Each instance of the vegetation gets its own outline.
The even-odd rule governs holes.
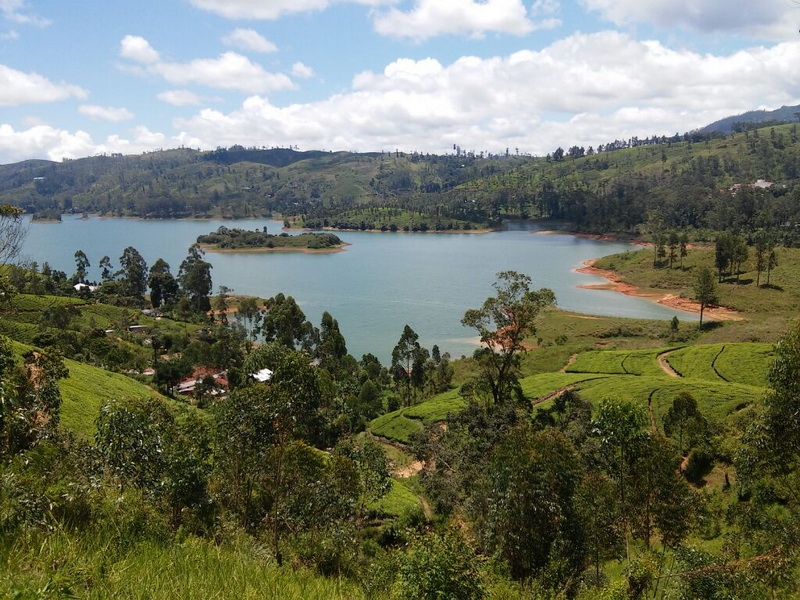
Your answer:
[[[336,249],[342,245],[341,241],[336,235],[325,233],[308,233],[291,236],[285,233],[277,235],[269,234],[265,231],[251,231],[235,228],[231,229],[221,226],[216,232],[198,237],[196,243],[213,250],[270,250],[274,249],[293,250],[314,250],[318,251]]]
[[[556,309],[553,294],[514,270],[498,273],[494,294],[461,320],[482,339],[473,356],[457,360],[420,344],[417,332],[405,326],[387,367],[372,355],[352,357],[333,314],[311,324],[293,297],[235,298],[223,287],[214,298],[211,268],[198,244],[191,247],[175,276],[163,259],[149,267],[134,247],[126,248],[115,271],[108,256],[101,259],[102,283],[86,282],[89,258],[77,251],[73,276],[39,265],[5,264],[0,277],[0,594],[7,597],[588,598],[800,598],[798,374],[800,370],[800,325],[793,321],[800,288],[800,250],[794,248],[796,127],[777,124],[769,130],[618,142],[596,149],[559,149],[546,158],[400,155],[357,155],[235,148],[206,153],[172,151],[137,157],[101,157],[55,165],[34,160],[13,172],[0,167],[0,192],[29,208],[205,215],[223,205],[239,215],[278,210],[297,223],[362,216],[357,228],[399,218],[490,226],[513,214],[568,218],[584,230],[641,232],[652,245],[597,261],[643,293],[700,302],[702,324],[573,315]],[[21,229],[19,211],[4,206],[0,218],[0,246],[12,259]],[[717,303],[736,311],[737,320],[719,321]],[[786,186],[751,187],[748,182],[766,176]],[[227,240],[245,235],[226,230]]]

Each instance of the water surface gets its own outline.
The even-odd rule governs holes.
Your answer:
[[[491,294],[496,272],[510,269],[531,275],[534,288],[547,287],[554,291],[560,308],[591,314],[659,319],[697,320],[694,315],[665,307],[645,299],[627,296],[611,291],[582,289],[577,286],[603,282],[602,278],[574,272],[587,259],[637,249],[628,243],[592,240],[565,234],[533,235],[540,228],[530,224],[512,224],[507,230],[483,234],[435,234],[342,232],[336,234],[350,245],[342,252],[327,254],[283,253],[208,253],[215,293],[222,284],[238,293],[268,297],[280,292],[293,296],[311,321],[318,325],[325,309],[337,319],[350,351],[356,357],[371,351],[386,365],[406,323],[420,335],[420,343],[429,348],[434,344],[455,357],[471,354],[474,349],[474,332],[461,326],[460,320],[467,308],[477,307]],[[174,275],[196,237],[222,226],[279,231],[282,223],[270,220],[218,221],[135,220],[107,218],[81,218],[67,214],[61,223],[32,223],[23,251],[24,257],[72,274],[75,270],[74,252],[82,249],[91,262],[90,278],[99,279],[98,262],[107,254],[116,268],[124,247],[134,246],[151,266],[158,257],[167,260]]]

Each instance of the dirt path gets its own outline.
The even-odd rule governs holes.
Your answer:
[[[682,377],[679,373],[672,368],[667,359],[667,358],[673,351],[667,351],[661,353],[657,355],[657,360],[660,368],[669,376],[678,378]]]
[[[567,368],[573,364],[576,360],[578,356],[577,352],[576,354],[572,354],[569,358],[567,362],[558,372],[565,373]]]
[[[670,293],[644,292],[637,286],[626,282],[618,272],[601,269],[594,266],[596,259],[584,260],[584,266],[575,271],[586,274],[597,275],[605,278],[608,283],[583,285],[578,287],[586,289],[597,289],[612,290],[627,295],[645,298],[674,309],[700,314],[700,304],[693,300]],[[704,319],[713,321],[744,320],[737,310],[719,306],[706,306],[703,313]]]
[[[393,472],[393,476],[399,478],[409,478],[418,473],[422,470],[423,466],[422,462],[417,460],[412,462],[404,467],[395,469]]]

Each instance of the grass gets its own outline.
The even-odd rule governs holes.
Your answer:
[[[684,377],[745,384],[762,387],[767,385],[767,374],[774,357],[772,344],[760,344],[734,343],[689,346],[670,353],[667,359],[670,365]]]
[[[297,566],[278,567],[259,546],[252,542],[227,545],[189,537],[181,543],[165,544],[143,541],[126,550],[111,546],[107,540],[98,536],[76,538],[62,532],[57,532],[36,543],[14,546],[0,564],[0,595],[4,597],[35,598],[77,597],[91,599],[117,598],[124,599],[182,600],[235,598],[240,599],[263,599],[316,600],[363,598],[364,594],[358,585],[342,579],[321,576]]]
[[[654,349],[607,351],[591,351],[580,354],[573,363],[566,368],[567,373],[594,373],[617,374],[648,375],[663,375],[663,370],[659,367],[657,359],[658,355],[666,350],[666,348]]]
[[[725,420],[728,416],[761,399],[765,389],[749,385],[679,378],[625,375],[594,379],[577,386],[579,393],[596,407],[604,400],[611,398],[627,399],[641,404],[646,407],[649,401],[652,405],[655,421],[660,426],[663,415],[668,409],[679,392],[686,391],[694,396],[702,413],[708,418],[720,421]]]
[[[61,427],[82,439],[91,439],[95,433],[94,424],[102,405],[117,399],[142,399],[161,396],[149,387],[129,377],[66,359],[65,363],[70,373],[69,377],[60,381],[59,386],[62,395],[61,418]]]
[[[711,342],[755,341],[774,342],[784,333],[789,322],[796,317],[797,299],[800,295],[800,248],[777,248],[778,265],[771,273],[770,286],[765,285],[765,274],[761,276],[760,286],[756,286],[757,277],[752,256],[743,266],[737,282],[736,277],[726,277],[724,282],[716,285],[720,304],[740,311],[743,321],[725,323],[724,327],[708,328],[702,332],[702,341]],[[598,260],[595,266],[620,272],[626,281],[639,287],[645,292],[665,293],[669,292],[693,298],[693,285],[700,267],[709,267],[716,273],[714,266],[714,248],[710,245],[691,248],[682,268],[678,266],[658,268],[653,268],[653,252],[651,248],[607,256]]]
[[[391,482],[391,487],[388,493],[371,505],[370,509],[381,515],[389,517],[398,517],[422,510],[422,503],[416,494],[400,481],[393,479]]]

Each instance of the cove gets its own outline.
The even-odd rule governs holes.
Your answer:
[[[511,223],[505,230],[487,233],[440,234],[335,232],[348,246],[341,252],[327,254],[281,253],[206,253],[206,258],[213,266],[214,294],[222,284],[240,294],[270,297],[280,292],[294,297],[309,319],[318,326],[323,310],[337,318],[349,352],[357,358],[370,351],[386,365],[406,323],[420,335],[420,343],[429,349],[435,344],[454,357],[471,354],[475,347],[474,332],[461,326],[460,320],[467,308],[478,307],[492,292],[497,271],[515,270],[533,277],[533,288],[549,287],[555,292],[559,308],[590,314],[669,320],[676,315],[683,321],[697,320],[695,315],[671,309],[650,301],[605,290],[585,290],[577,286],[602,282],[602,278],[574,272],[587,259],[637,249],[626,242],[599,241],[566,234],[533,235],[543,228],[531,223]],[[74,252],[81,249],[90,260],[89,279],[99,279],[98,262],[107,254],[116,269],[124,247],[134,246],[151,266],[160,257],[168,262],[174,275],[197,236],[216,230],[220,225],[280,233],[281,222],[270,220],[139,220],[65,215],[60,223],[31,223],[22,253],[25,260],[48,264],[71,275],[75,271]]]

